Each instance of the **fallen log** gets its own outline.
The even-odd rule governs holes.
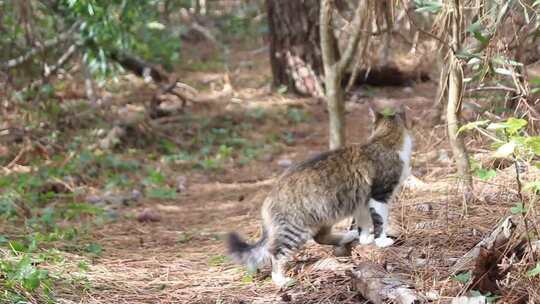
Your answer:
[[[363,262],[350,271],[355,289],[360,292],[363,297],[375,304],[379,304],[391,302],[401,304],[416,304],[426,302],[414,290],[414,289],[404,282],[388,273],[380,266],[371,262]]]
[[[500,222],[491,233],[479,242],[470,250],[464,255],[456,261],[454,265],[450,269],[450,274],[455,274],[462,271],[473,268],[482,251],[482,249],[490,251],[494,249],[505,245],[509,241],[515,230],[516,226],[512,221],[512,217],[510,216]]]

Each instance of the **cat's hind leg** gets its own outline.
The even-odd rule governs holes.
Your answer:
[[[317,243],[325,245],[342,246],[348,244],[352,242],[358,238],[358,233],[356,230],[352,230],[342,233],[332,232],[332,228],[328,226],[324,226],[317,232],[313,238]]]

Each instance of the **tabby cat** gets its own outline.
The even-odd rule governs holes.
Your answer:
[[[262,208],[262,238],[252,245],[245,242],[235,233],[231,233],[228,238],[229,253],[238,262],[245,264],[252,270],[270,261],[272,265],[272,281],[281,287],[288,284],[293,280],[285,276],[285,266],[291,255],[312,238],[319,244],[342,246],[351,242],[358,238],[361,244],[368,244],[374,241],[377,246],[382,247],[390,246],[394,242],[387,234],[389,208],[388,204],[410,172],[410,161],[412,149],[412,139],[406,121],[403,107],[387,107],[371,106],[374,117],[374,125],[371,137],[365,145],[353,145],[323,153],[293,166],[284,172],[266,198]],[[332,233],[332,225],[348,217],[353,217],[358,228],[344,233]]]

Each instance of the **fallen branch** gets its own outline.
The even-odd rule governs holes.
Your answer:
[[[512,221],[512,217],[510,216],[499,223],[493,231],[488,236],[483,239],[457,261],[450,269],[450,274],[455,274],[464,270],[473,268],[477,259],[480,255],[482,248],[487,250],[491,250],[495,247],[501,246],[505,244],[509,241],[515,230],[516,226]]]
[[[370,262],[362,262],[351,271],[354,287],[361,293],[363,297],[375,304],[380,304],[389,302],[403,304],[423,303],[424,301],[410,286],[386,272],[381,266]]]

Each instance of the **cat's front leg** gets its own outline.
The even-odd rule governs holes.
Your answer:
[[[375,239],[375,244],[379,247],[386,247],[391,246],[395,241],[387,236],[388,223],[389,211],[389,207],[387,203],[377,201],[371,198],[368,204],[373,224],[374,235]]]

